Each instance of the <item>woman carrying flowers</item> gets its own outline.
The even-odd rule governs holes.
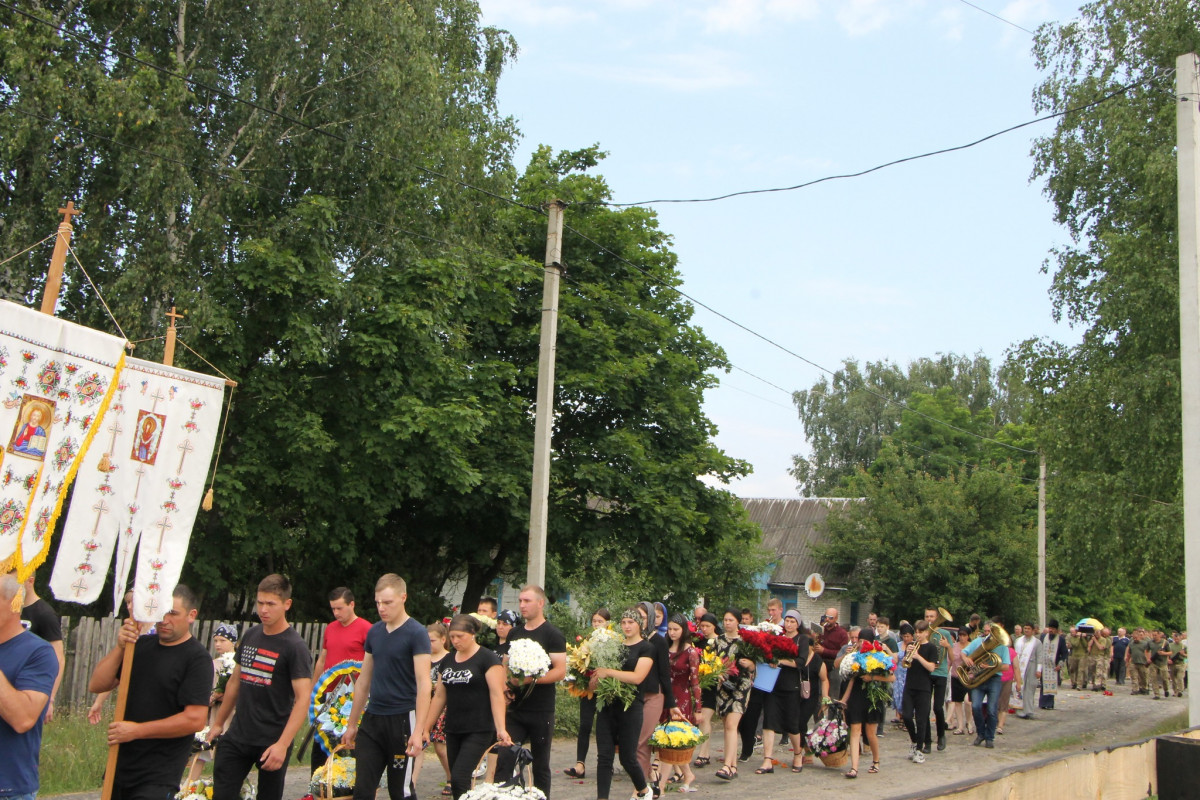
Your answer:
[[[699,746],[697,756],[692,765],[696,767],[706,767],[710,762],[708,739],[711,735],[712,719],[716,709],[718,687],[724,679],[723,672],[725,665],[715,651],[718,621],[715,615],[706,612],[697,622],[699,637],[697,646],[701,649],[701,661],[707,662],[701,670],[709,675],[710,683],[706,686],[701,679],[701,698],[699,716],[697,724],[705,738]]]
[[[731,607],[725,611],[722,619],[723,633],[718,637],[714,648],[718,655],[728,659],[736,666],[736,672],[731,672],[719,687],[717,697],[717,712],[722,714],[726,746],[723,767],[717,771],[716,776],[724,780],[731,780],[737,777],[737,747],[738,725],[745,710],[754,675],[754,663],[748,659],[738,657],[738,648],[741,640],[739,630],[741,614],[739,610]]]
[[[670,618],[667,627],[668,652],[671,678],[670,685],[679,714],[694,727],[700,704],[700,690],[698,668],[700,659],[699,650],[692,645],[690,631],[682,615],[676,614]],[[677,765],[667,764],[668,769],[662,773],[659,783],[660,795],[672,777],[672,767],[680,772],[683,782],[679,790],[686,793],[697,791],[693,786],[695,777],[688,762]],[[665,711],[661,722],[666,723],[671,715]]]
[[[821,702],[828,702],[829,681],[823,660],[815,655],[807,630],[803,627],[799,612],[791,608],[783,618],[784,634],[795,641],[798,652],[796,657],[779,659],[776,663],[780,668],[780,673],[773,691],[766,694],[764,702],[763,743],[763,764],[755,773],[760,774],[772,773],[775,769],[773,756],[776,732],[781,732],[787,736],[792,746],[793,754],[791,771],[799,774],[803,769],[803,736],[807,731],[809,718],[816,716]],[[808,688],[808,694],[804,694],[804,687]]]
[[[594,691],[600,679],[611,678],[638,688],[627,708],[619,702],[608,702],[597,712],[597,800],[607,800],[611,786],[615,745],[620,747],[620,763],[635,786],[635,798],[647,798],[651,796],[646,777],[637,759],[637,750],[642,723],[643,708],[641,686],[654,669],[655,653],[653,646],[642,637],[642,622],[637,609],[631,607],[622,613],[620,623],[625,649],[625,658],[621,669],[600,667],[594,671],[590,685]]]
[[[424,720],[424,731],[427,739],[444,709],[445,713],[444,733],[447,755],[450,767],[450,784],[453,797],[457,799],[470,789],[473,771],[486,751],[497,741],[502,745],[512,745],[506,729],[505,669],[494,652],[480,646],[476,638],[479,623],[468,614],[459,614],[453,618],[449,627],[449,639],[455,651],[442,660],[433,699]]]
[[[592,729],[597,707],[595,694],[580,695],[579,727],[577,737],[577,760],[574,766],[564,770],[564,774],[574,778],[583,779],[586,773],[585,761],[588,753]],[[607,608],[601,607],[591,617],[592,629],[606,628],[611,620],[611,614]]]
[[[883,720],[886,709],[886,700],[880,700],[877,692],[870,692],[871,684],[888,683],[894,682],[895,659],[881,647],[877,650],[875,632],[865,628],[860,634],[860,652],[852,659],[848,656],[843,662],[842,672],[844,680],[848,676],[840,702],[846,709],[846,720],[850,727],[850,741],[849,745],[851,768],[844,774],[848,778],[857,778],[860,746],[865,726],[866,737],[872,753],[872,764],[868,772],[879,773],[880,753],[877,729],[878,723]]]
[[[640,686],[643,700],[643,716],[637,755],[639,762],[651,785],[654,796],[658,797],[660,776],[657,763],[653,763],[649,740],[658,721],[668,715],[677,718],[675,709],[676,703],[674,695],[670,688],[671,678],[668,644],[665,636],[667,625],[665,604],[643,601],[636,606],[643,625],[643,637],[653,646],[655,663],[654,668]]]

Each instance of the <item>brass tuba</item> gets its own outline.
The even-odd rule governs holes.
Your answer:
[[[1000,671],[1003,667],[1003,660],[993,651],[999,647],[1009,647],[1012,639],[998,623],[990,623],[991,630],[973,656],[974,666],[968,669],[965,665],[956,668],[956,674],[962,684],[969,689],[977,688]]]

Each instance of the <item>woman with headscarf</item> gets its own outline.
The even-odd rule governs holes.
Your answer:
[[[792,609],[784,616],[784,634],[797,643],[798,653],[796,659],[781,659],[777,661],[780,671],[773,691],[766,694],[764,702],[763,747],[763,762],[756,774],[774,773],[773,756],[776,732],[780,732],[787,736],[792,746],[793,754],[791,770],[796,774],[803,770],[803,736],[807,731],[808,719],[815,715],[821,699],[828,696],[829,681],[822,658],[816,657],[798,611]],[[806,686],[809,694],[803,693]]]
[[[738,650],[741,639],[739,629],[741,614],[739,609],[731,607],[725,611],[722,619],[723,633],[717,637],[714,649],[718,655],[731,661],[735,668],[719,687],[717,697],[717,712],[722,715],[725,735],[724,762],[721,768],[716,772],[716,776],[724,780],[731,780],[737,777],[738,738],[738,724],[746,709],[746,704],[754,676],[754,663],[748,659],[739,657]]]
[[[638,761],[649,780],[654,796],[659,795],[659,778],[657,762],[652,764],[649,740],[655,727],[664,714],[675,715],[675,699],[670,689],[671,679],[668,646],[665,636],[659,633],[659,629],[666,630],[666,609],[663,604],[644,601],[638,604],[637,610],[643,626],[643,637],[653,648],[655,666],[642,685],[643,705],[643,716],[637,752]]]
[[[611,678],[636,686],[636,694],[627,709],[619,702],[610,702],[598,710],[596,719],[597,741],[597,800],[608,800],[613,773],[614,752],[619,748],[621,764],[633,783],[635,790],[634,799],[648,800],[651,796],[646,777],[637,757],[637,753],[644,709],[642,687],[654,671],[655,662],[654,647],[642,637],[643,625],[638,609],[630,608],[623,612],[620,619],[620,627],[626,649],[625,660],[622,669],[599,668],[594,671],[591,683],[593,691],[600,679]]]

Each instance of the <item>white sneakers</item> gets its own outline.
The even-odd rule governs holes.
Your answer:
[[[914,763],[921,764],[925,763],[925,757],[921,747],[914,744],[910,746],[910,751],[907,758]]]

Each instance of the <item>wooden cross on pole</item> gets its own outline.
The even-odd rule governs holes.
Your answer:
[[[68,201],[65,208],[59,208],[58,212],[65,217],[59,225],[55,244],[44,290],[40,312],[53,317],[61,286],[61,280],[73,229],[71,218],[82,213],[74,207],[73,201]]]
[[[174,353],[177,333],[176,320],[183,317],[183,314],[176,313],[176,307],[172,306],[171,311],[166,314],[170,321],[166,334],[164,349],[163,363],[168,366],[173,366]]]

